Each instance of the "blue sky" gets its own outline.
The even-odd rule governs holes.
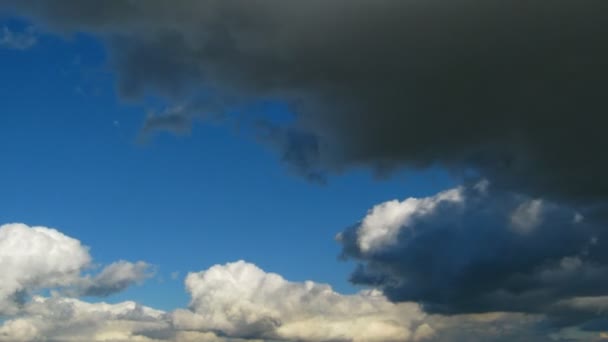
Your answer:
[[[147,261],[157,267],[157,277],[112,297],[110,301],[133,299],[161,309],[171,309],[185,306],[189,298],[183,290],[183,278],[187,272],[203,269],[215,264],[243,259],[295,281],[312,279],[330,284],[342,292],[350,293],[359,290],[347,281],[354,264],[338,260],[341,247],[333,240],[336,233],[357,222],[373,205],[386,200],[429,195],[453,185],[448,175],[440,170],[401,173],[389,179],[377,180],[368,171],[356,170],[331,177],[327,185],[314,184],[288,171],[273,152],[250,136],[218,124],[197,123],[190,134],[178,135],[162,132],[142,144],[138,138],[147,110],[163,110],[153,96],[141,101],[126,100],[117,95],[115,76],[108,66],[103,44],[94,37],[80,34],[63,37],[40,34],[36,45],[26,50],[0,49],[2,115],[0,119],[0,153],[2,160],[0,187],[7,196],[0,197],[0,222],[17,222],[54,227],[88,245],[97,263],[107,263],[119,259]],[[18,31],[30,24],[6,19],[0,25]],[[170,276],[178,271],[177,280]]]

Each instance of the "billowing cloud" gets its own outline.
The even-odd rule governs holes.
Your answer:
[[[275,273],[267,273],[252,264],[241,261],[239,262],[215,266],[203,272],[189,274],[186,279],[186,287],[192,298],[189,310],[178,310],[173,314],[175,326],[185,330],[217,331],[226,336],[299,341],[412,341],[430,337],[433,333],[432,328],[423,324],[424,315],[418,305],[412,303],[394,304],[387,301],[381,294],[371,291],[361,293],[354,295],[341,295],[332,290],[330,286],[311,282],[298,283],[290,282]]]
[[[542,314],[498,313],[447,316],[425,314],[417,303],[392,303],[378,290],[368,290],[352,295],[338,294],[329,285],[312,282],[291,282],[276,274],[266,272],[254,265],[243,261],[214,266],[204,271],[188,274],[185,282],[191,301],[189,308],[166,312],[129,301],[112,304],[102,302],[90,303],[76,298],[81,295],[106,295],[108,290],[118,290],[145,277],[148,272],[147,264],[121,261],[109,265],[96,275],[81,275],[90,262],[88,251],[78,240],[68,237],[56,230],[42,227],[31,228],[21,224],[0,226],[0,261],[4,273],[0,287],[3,305],[0,341],[15,342],[51,341],[174,342],[351,341],[421,341],[454,342],[463,340],[476,341],[547,341],[551,332],[561,337],[559,330],[543,328],[546,319]],[[558,303],[554,309],[589,313],[604,309],[605,298],[576,297]],[[447,192],[439,195],[437,200],[421,201],[418,205],[430,214],[445,201],[466,203],[466,195]],[[602,322],[589,315],[585,325],[574,325],[576,334],[585,333],[584,337],[599,336]],[[56,288],[73,290],[52,291],[49,297],[28,294]],[[579,262],[574,259],[563,263],[565,268],[576,268]],[[368,251],[376,251],[392,246],[380,243]],[[463,187],[455,192],[465,192]]]
[[[252,264],[240,261],[223,265],[216,265],[204,271],[189,274],[186,280],[186,288],[192,297],[190,308],[166,312],[141,305],[130,301],[112,304],[102,302],[90,303],[57,295],[46,297],[35,296],[24,304],[19,314],[7,318],[0,326],[0,341],[15,342],[50,341],[58,342],[79,341],[206,342],[317,341],[407,341],[450,342],[466,341],[493,342],[520,341],[530,342],[554,341],[566,336],[579,336],[568,341],[600,339],[602,330],[581,326],[562,330],[550,326],[543,315],[501,312],[444,316],[424,314],[415,303],[394,304],[389,302],[378,291],[366,291],[352,295],[342,295],[335,292],[327,285],[310,282],[297,283],[287,281],[277,274],[267,273]],[[591,298],[577,298],[559,305],[592,310],[598,307]]]
[[[132,284],[142,280],[148,274],[149,265],[143,262],[133,263],[122,261],[108,266],[98,274],[93,277],[82,274],[90,268],[92,259],[88,252],[88,248],[82,245],[80,241],[67,236],[56,230],[44,227],[32,227],[22,224],[9,224],[0,226],[0,299],[0,314],[15,314],[20,310],[29,295],[39,290],[59,288],[69,292],[74,290],[89,295],[106,295],[120,291]]]
[[[13,312],[18,309],[19,303],[28,292],[33,290],[63,286],[69,286],[78,280],[81,271],[92,261],[87,249],[77,240],[64,235],[56,230],[43,227],[31,227],[21,224],[0,225],[0,270],[0,313],[7,313]]]
[[[607,295],[604,284],[608,281],[608,254],[603,246],[605,238],[604,228],[585,220],[582,215],[570,208],[512,193],[504,192],[485,183],[455,188],[426,198],[413,198],[382,203],[372,208],[360,223],[338,235],[345,257],[361,262],[351,280],[358,284],[380,286],[391,301],[420,302],[427,312],[454,313],[502,312],[552,313],[557,303],[571,298]]]
[[[345,167],[367,165],[383,171],[397,166],[422,167],[437,164],[456,170],[476,169],[499,186],[509,186],[537,197],[558,197],[583,202],[605,197],[608,193],[608,159],[602,149],[607,142],[605,113],[608,109],[605,99],[608,50],[607,2],[600,0],[515,1],[481,0],[368,1],[352,0],[289,2],[272,0],[251,2],[186,0],[168,4],[165,0],[133,1],[105,1],[101,4],[71,0],[40,1],[2,0],[3,7],[62,32],[86,31],[102,37],[107,43],[123,95],[134,96],[151,91],[176,99],[202,93],[230,99],[230,104],[273,98],[291,104],[298,118],[291,129],[306,132],[317,141],[311,151],[309,141],[278,139],[285,154],[297,156],[294,167],[312,170],[341,170]],[[150,121],[167,127],[185,127],[185,123],[174,116]]]

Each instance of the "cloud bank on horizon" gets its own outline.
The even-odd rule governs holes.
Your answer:
[[[366,322],[381,340],[499,340],[599,339],[608,328],[605,311],[608,256],[605,245],[608,159],[606,126],[608,63],[608,2],[600,0],[513,1],[483,0],[362,1],[354,0],[284,2],[280,1],[178,1],[26,1],[0,0],[0,7],[63,35],[83,31],[100,37],[107,45],[122,96],[136,98],[152,92],[174,102],[177,109],[149,117],[143,130],[167,129],[177,133],[187,132],[192,121],[207,117],[209,110],[219,115],[231,108],[271,99],[290,104],[296,118],[291,123],[262,122],[258,127],[292,169],[309,178],[322,181],[327,175],[362,166],[384,173],[399,168],[443,167],[460,175],[476,174],[474,182],[464,178],[463,186],[431,196],[377,204],[362,221],[339,235],[344,257],[360,262],[351,281],[383,290],[382,300],[368,294],[346,297],[318,285],[294,284],[239,262],[188,275],[187,287],[193,298],[190,309],[169,314],[155,333],[130,333],[150,339],[198,336],[295,340],[354,340],[352,321]],[[45,264],[34,268],[41,276],[8,278],[14,283],[0,299],[1,309],[16,313],[23,293],[43,287],[72,287],[77,292],[103,295],[124,288],[145,274],[145,266],[117,263],[95,276],[79,276],[88,255],[72,248],[79,256],[67,264]],[[292,307],[283,306],[269,293],[279,293]],[[315,317],[322,317],[324,326],[311,332]],[[252,292],[242,279],[263,289]],[[337,302],[331,309],[311,304]],[[234,292],[247,299],[244,303],[230,296]],[[210,104],[199,104],[200,99],[215,98]],[[364,311],[339,310],[353,306]],[[232,292],[221,292],[228,283]]]
[[[8,251],[0,257],[5,274],[0,286],[3,321],[0,325],[0,341],[20,342],[41,341],[157,341],[213,341],[217,342],[236,341],[456,341],[466,335],[474,341],[504,341],[515,338],[526,338],[542,341],[545,337],[529,327],[542,325],[545,319],[542,315],[525,315],[517,313],[500,313],[446,316],[426,314],[416,302],[392,303],[378,290],[367,290],[351,295],[338,294],[329,285],[312,282],[290,282],[277,274],[265,272],[253,264],[241,261],[215,266],[203,271],[189,273],[185,279],[186,290],[191,298],[190,307],[168,312],[154,309],[132,301],[110,304],[103,302],[86,302],[78,297],[92,295],[86,291],[70,291],[66,289],[83,282],[82,270],[91,260],[87,250],[79,241],[56,230],[43,227],[29,227],[23,224],[0,225],[0,244]],[[133,264],[122,261],[108,266],[92,279],[101,279],[96,289],[103,285],[111,289],[124,288],[125,279],[139,279],[143,262]],[[581,299],[570,304],[580,309],[596,310],[599,304]],[[91,278],[85,277],[87,286],[91,284]],[[41,295],[51,289],[50,295]]]

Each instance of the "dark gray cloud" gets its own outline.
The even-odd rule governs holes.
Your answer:
[[[484,182],[475,186],[457,188],[426,198],[412,198],[401,201],[390,201],[375,206],[361,222],[339,235],[344,257],[358,260],[360,265],[351,278],[354,283],[381,287],[391,301],[420,301],[428,312],[447,313],[508,312],[553,313],[557,316],[567,316],[575,310],[580,317],[582,305],[562,303],[575,297],[596,297],[608,294],[604,285],[608,279],[608,254],[605,247],[606,235],[604,229],[585,219],[584,215],[566,207],[516,194],[497,191]],[[600,310],[587,310],[594,318]]]
[[[153,275],[153,271],[151,265],[141,261],[134,263],[123,261],[118,261],[107,266],[98,274],[93,277],[84,278],[79,281],[76,287],[76,294],[83,296],[88,296],[105,297],[120,292],[133,285],[142,283],[145,279],[149,278]]]
[[[188,1],[171,2],[161,1],[19,1],[3,0],[4,7],[38,19],[62,32],[88,31],[106,38],[119,78],[119,89],[128,97],[156,90],[168,96],[179,96],[209,90],[246,100],[279,96],[291,104],[297,114],[296,129],[308,132],[322,148],[291,159],[303,174],[340,170],[346,167],[364,165],[385,171],[399,166],[420,167],[437,164],[459,170],[475,167],[498,186],[516,187],[525,192],[586,201],[606,197],[608,161],[603,149],[608,139],[605,133],[608,43],[604,38],[608,32],[608,3],[602,0],[558,1],[439,0],[375,1],[352,0],[291,2],[279,1]],[[276,142],[289,154],[300,149],[301,139],[280,139]]]

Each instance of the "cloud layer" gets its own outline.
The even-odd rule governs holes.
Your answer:
[[[421,167],[437,164],[456,170],[476,169],[500,187],[505,186],[536,196],[561,197],[575,202],[602,199],[608,194],[608,161],[602,149],[607,143],[605,131],[607,104],[604,100],[608,44],[603,38],[608,32],[608,4],[603,0],[512,1],[484,0],[366,1],[362,0],[312,1],[289,3],[282,1],[253,1],[244,6],[239,1],[203,1],[189,0],[168,4],[164,1],[108,1],[92,6],[86,1],[57,0],[48,2],[2,0],[2,8],[31,17],[61,32],[91,32],[106,40],[123,95],[134,96],[150,91],[176,99],[200,93],[227,101],[228,105],[275,98],[291,104],[298,117],[293,127],[276,129],[306,132],[315,140],[277,139],[286,160],[303,173],[316,175],[363,164],[384,172],[398,166]],[[152,120],[149,125],[168,126],[183,132],[191,114]]]
[[[224,265],[217,265],[205,271],[187,274],[186,288],[192,299],[189,309],[182,309],[167,313],[130,302],[114,304],[84,302],[76,298],[80,296],[106,296],[149,277],[150,267],[145,262],[132,263],[121,261],[108,265],[95,275],[82,274],[92,262],[88,250],[79,241],[56,230],[43,227],[30,227],[23,224],[8,224],[0,227],[0,267],[3,271],[0,286],[1,315],[6,319],[0,327],[0,341],[64,341],[79,340],[102,341],[228,340],[241,338],[252,339],[303,341],[415,341],[434,335],[433,329],[424,323],[425,315],[416,303],[392,304],[379,293],[371,291],[345,296],[333,291],[330,286],[309,281],[302,283],[289,282],[277,274],[267,273],[252,264],[241,261]],[[41,297],[35,293],[49,289],[57,291],[49,297]]]
[[[95,303],[89,303],[71,298],[56,297],[46,298],[37,296],[27,303],[18,317],[5,321],[0,328],[0,341],[13,342],[48,341],[153,341],[139,334],[142,331],[148,331],[166,329],[167,323],[163,318],[164,312],[141,306],[133,302],[125,302],[117,304]]]
[[[0,286],[3,322],[0,324],[0,342],[58,341],[233,342],[242,341],[437,341],[437,342],[456,342],[456,341],[549,341],[551,336],[564,337],[565,331],[579,340],[597,339],[607,327],[603,312],[608,308],[606,296],[583,296],[579,290],[576,295],[558,297],[550,307],[550,314],[521,312],[489,312],[483,314],[440,315],[425,313],[422,306],[415,302],[392,303],[380,290],[366,290],[348,296],[335,292],[330,286],[313,282],[290,282],[279,275],[267,272],[250,263],[238,261],[187,274],[186,289],[191,298],[190,307],[166,313],[131,301],[109,304],[103,302],[85,303],[79,296],[106,295],[140,281],[150,273],[146,264],[121,261],[109,265],[95,275],[82,274],[91,261],[88,251],[79,241],[52,229],[18,224],[0,226],[0,267],[5,271]],[[375,236],[362,256],[379,255],[398,245],[387,243],[376,235],[369,235],[373,225],[388,224],[394,228],[384,230],[387,234],[395,234],[397,243],[402,243],[402,232],[394,233],[394,230],[410,230],[420,219],[452,206],[462,206],[472,201],[464,186],[427,199],[411,200],[380,206],[370,213],[375,219],[365,221],[367,230],[359,230],[361,237]],[[558,279],[587,266],[594,252],[589,248],[575,257],[562,258],[557,268],[547,268],[540,276]],[[390,297],[400,293],[401,289],[378,283]],[[396,213],[405,209],[406,215],[392,215],[388,221],[381,219],[388,212]],[[442,279],[452,283],[453,291],[463,291],[455,279]],[[498,311],[505,308],[484,297]],[[429,258],[427,267],[437,267],[437,262]],[[485,186],[471,191],[491,193]],[[354,230],[341,236],[344,244]],[[408,227],[395,225],[395,221],[408,222]],[[542,209],[542,222],[550,216]],[[479,253],[471,252],[470,260]],[[533,229],[543,229],[542,223]],[[45,297],[37,293],[51,293]]]

